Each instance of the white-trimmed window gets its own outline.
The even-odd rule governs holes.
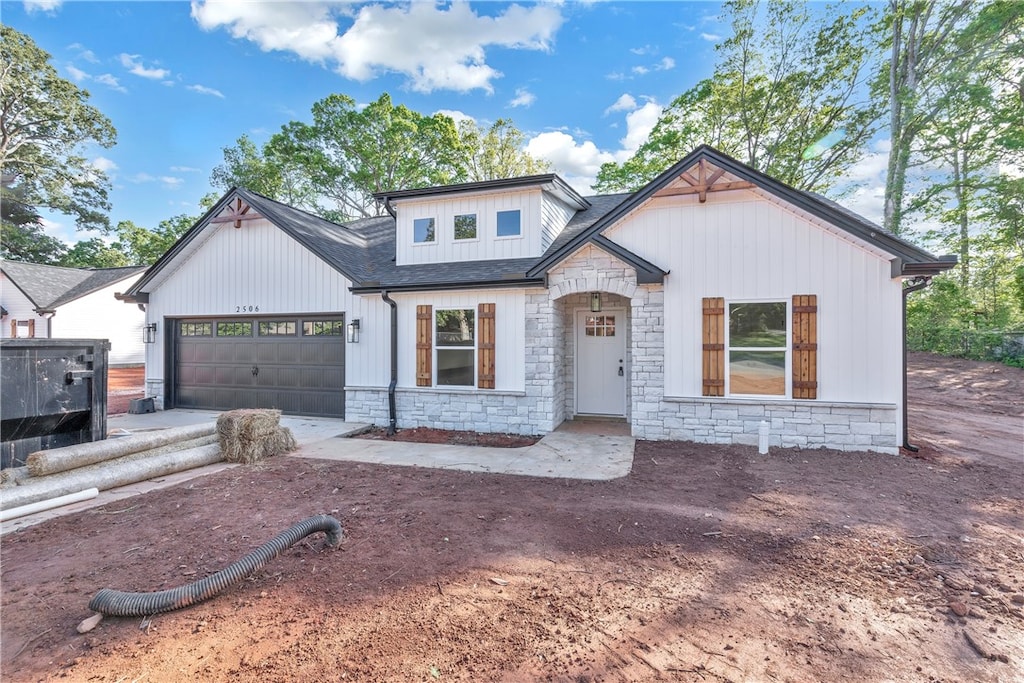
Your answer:
[[[456,241],[463,240],[473,240],[477,239],[477,218],[476,214],[464,214],[454,216],[454,238]]]
[[[749,301],[745,302],[729,302],[727,308],[727,375],[726,394],[734,396],[787,396],[787,379],[790,375],[789,330],[789,315],[787,301]]]
[[[436,386],[465,386],[472,387],[476,385],[476,322],[475,310],[471,309],[442,309],[435,311],[435,354]]]
[[[521,214],[520,210],[511,210],[507,211],[497,211],[497,237],[501,238],[506,237],[517,237],[521,236]]]
[[[435,220],[432,216],[431,218],[418,218],[413,220],[413,235],[415,243],[430,243],[434,242],[436,238],[435,224]]]

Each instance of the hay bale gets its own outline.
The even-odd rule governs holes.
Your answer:
[[[281,410],[239,409],[222,413],[217,419],[217,431],[224,460],[228,462],[251,464],[272,456],[289,452],[297,448],[297,443],[290,430],[279,425]]]

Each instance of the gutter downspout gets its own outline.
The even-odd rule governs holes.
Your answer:
[[[397,303],[389,297],[387,290],[382,290],[382,298],[391,308],[391,376],[388,388],[389,416],[389,424],[387,433],[390,437],[396,433],[397,419],[395,390],[397,384],[398,362],[398,347],[397,326],[398,320]]]
[[[919,452],[919,447],[912,445],[909,441],[908,410],[908,378],[907,355],[907,325],[906,321],[907,297],[910,293],[923,289],[931,283],[931,276],[917,276],[911,280],[909,284],[902,288],[902,343],[903,376],[902,387],[902,415],[903,429],[902,448],[914,453]]]

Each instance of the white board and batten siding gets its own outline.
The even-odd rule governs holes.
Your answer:
[[[347,321],[360,318],[360,338],[357,344],[346,344],[346,383],[368,386],[387,386],[390,363],[390,309],[378,296],[355,296],[349,291],[350,281],[286,233],[266,220],[247,221],[237,230],[231,223],[212,224],[206,228],[201,248],[193,248],[173,272],[163,273],[146,288],[151,291],[146,320],[160,324],[156,343],[147,345],[147,380],[164,380],[164,327],[167,318],[211,316],[230,317],[306,314],[344,314]],[[259,311],[249,312],[250,306]]]
[[[399,344],[398,387],[416,389],[416,308],[420,305],[431,305],[434,312],[444,309],[471,309],[476,312],[480,303],[495,303],[495,391],[520,392],[525,390],[524,370],[525,366],[525,294],[523,290],[510,289],[506,290],[473,290],[431,293],[394,294],[392,298],[398,303],[398,334]],[[487,392],[492,390],[487,389],[440,387],[441,390]],[[479,343],[479,321],[477,320],[477,343]],[[439,390],[436,385],[430,390]]]
[[[134,304],[127,304],[115,298],[115,293],[125,292],[142,274],[121,281],[60,306],[51,321],[51,337],[68,339],[97,338],[107,339],[110,343],[108,362],[111,366],[141,365],[144,361],[143,329],[146,315]]]
[[[11,322],[15,320],[20,321],[35,320],[35,337],[46,337],[47,325],[46,319],[35,312],[35,306],[28,298],[4,273],[0,272],[0,302],[9,314],[4,317],[0,326],[0,337],[8,339],[11,335]],[[27,328],[23,325],[19,330],[19,335],[25,335]]]
[[[722,297],[729,300],[790,300],[795,294],[813,294],[818,296],[818,401],[901,404],[901,283],[891,278],[889,255],[832,227],[816,224],[781,202],[772,201],[752,192],[711,193],[704,205],[693,197],[653,199],[607,233],[611,239],[670,272],[665,281],[665,396],[697,397],[701,396],[701,297]]]
[[[541,215],[542,230],[541,253],[545,253],[554,240],[562,231],[578,210],[547,192],[542,195]]]
[[[433,200],[401,200],[393,202],[397,215],[397,245],[396,264],[401,265],[539,257],[543,250],[542,209],[542,191],[538,188],[497,193],[460,195]],[[520,210],[521,234],[517,237],[497,237],[497,212]],[[454,240],[454,220],[456,215],[475,214],[477,218],[477,239]],[[435,218],[435,242],[414,243],[414,220],[423,218]]]

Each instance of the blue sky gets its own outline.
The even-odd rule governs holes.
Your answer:
[[[541,4],[419,2],[406,4],[307,2],[79,2],[3,0],[0,9],[5,24],[25,33],[50,54],[59,74],[91,92],[91,103],[111,119],[119,134],[115,148],[87,150],[88,155],[113,181],[111,221],[131,220],[150,229],[173,214],[199,214],[198,200],[210,190],[210,171],[223,160],[222,150],[244,133],[259,144],[291,120],[309,121],[311,104],[335,92],[366,104],[388,91],[394,100],[422,113],[444,112],[486,123],[508,117],[528,136],[528,151],[552,162],[553,169],[586,194],[601,162],[625,159],[646,137],[664,105],[712,72],[715,60],[714,44],[729,33],[716,2],[612,2]],[[67,217],[49,216],[46,230],[68,242],[84,238]],[[865,171],[874,175],[877,159]]]

